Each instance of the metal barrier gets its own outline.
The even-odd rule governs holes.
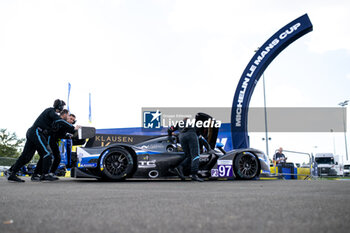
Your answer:
[[[296,176],[305,176],[304,180],[309,179],[316,179],[313,177],[312,170],[312,155],[310,153],[302,152],[287,150],[283,150],[283,152],[290,153],[292,153],[300,155],[307,155],[309,157],[309,161],[310,167],[309,166],[310,174],[301,174],[283,173],[279,173],[277,168],[279,167],[274,164],[275,171],[275,175],[282,175],[282,177],[287,176],[285,175]],[[275,153],[276,155],[276,152],[279,150],[276,150]],[[283,169],[283,166],[282,167]]]

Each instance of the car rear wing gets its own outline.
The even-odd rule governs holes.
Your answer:
[[[82,126],[82,127],[78,129],[78,130],[74,136],[78,138],[79,139],[85,139],[92,138],[94,137],[96,133],[96,129],[94,127],[90,127]]]

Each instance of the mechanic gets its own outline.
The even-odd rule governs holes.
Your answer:
[[[54,159],[49,174],[56,180],[60,179],[55,175],[55,173],[60,163],[61,159],[60,153],[58,145],[60,139],[67,138],[71,138],[72,136],[75,132],[81,126],[78,126],[74,127],[71,123],[71,121],[72,123],[74,118],[68,117],[69,113],[67,109],[63,109],[60,114],[61,119],[57,120],[53,123],[52,131],[50,133],[49,139],[48,139],[50,147],[53,153]],[[41,181],[41,178],[43,161],[40,157],[34,172],[31,178],[32,181]]]
[[[51,166],[52,160],[52,152],[50,147],[48,144],[48,135],[52,128],[53,122],[60,119],[58,114],[62,111],[65,105],[65,102],[59,99],[56,99],[52,107],[46,109],[41,113],[32,126],[27,130],[26,137],[26,142],[22,153],[13,166],[9,169],[8,174],[8,181],[17,182],[25,182],[16,176],[16,173],[26,164],[31,161],[36,150],[38,152],[40,157],[43,161],[43,175],[42,180],[49,181],[54,181],[55,179],[49,175],[49,170]]]
[[[78,159],[77,158],[77,147],[80,147],[85,144],[87,140],[85,139],[78,139],[78,137],[74,137],[70,140],[67,140],[67,163],[66,167],[69,168],[75,167]],[[71,113],[68,118],[72,121],[70,123],[74,125],[75,124],[77,120],[75,115]]]
[[[68,139],[66,139],[66,156],[67,154],[66,163],[66,168],[70,168],[74,166],[75,166],[75,162],[77,161],[76,148],[77,147],[73,145],[81,145],[85,144],[86,140],[84,139],[78,139],[76,136],[77,133],[76,132],[73,136]],[[68,117],[67,122],[73,125],[77,122],[76,117],[73,113],[70,113]],[[64,141],[62,140],[58,143],[62,143],[64,146]],[[79,129],[82,126],[78,126]]]
[[[170,171],[177,174],[182,180],[186,180],[183,171],[190,167],[190,178],[195,181],[203,182],[204,180],[198,177],[199,159],[199,143],[198,138],[196,133],[196,129],[189,124],[189,118],[184,118],[182,124],[179,123],[174,126],[171,126],[168,130],[168,135],[170,139],[175,130],[179,130],[179,137],[180,143],[185,154],[185,159],[176,167]]]
[[[72,113],[70,113],[68,118],[68,122],[73,125],[76,123],[76,116]]]

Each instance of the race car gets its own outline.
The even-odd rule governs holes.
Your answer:
[[[31,163],[26,166],[23,166],[21,170],[22,171],[24,175],[29,175],[29,176],[33,175],[34,172],[37,165],[36,163]],[[55,170],[55,175],[58,176],[65,176],[66,172],[66,165],[64,163],[60,163],[56,171]]]
[[[129,178],[147,178],[151,179],[171,177],[175,177],[171,170],[177,166],[184,160],[185,156],[177,137],[173,135],[170,139],[168,135],[163,135],[142,142],[134,145],[122,143],[117,143],[106,147],[84,148],[77,148],[77,166],[72,168],[71,173],[71,177],[82,178],[95,178],[105,180],[120,181]],[[249,180],[257,178],[262,172],[269,173],[270,167],[269,161],[266,155],[261,151],[254,149],[243,149],[224,151],[222,143],[216,143],[217,129],[205,129],[202,133],[204,139],[209,139],[205,148],[201,146],[201,152],[199,160],[199,175],[203,178],[216,179],[223,178]],[[188,175],[189,171],[184,170],[184,174]]]

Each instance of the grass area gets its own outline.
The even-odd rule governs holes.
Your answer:
[[[0,166],[10,166],[14,164],[17,159],[17,158],[1,157],[0,158]]]

